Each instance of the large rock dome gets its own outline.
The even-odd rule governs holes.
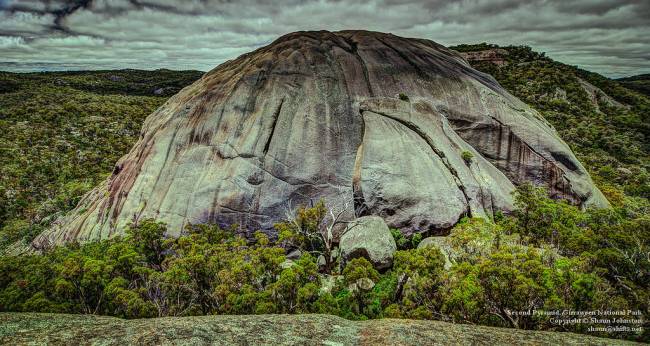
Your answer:
[[[171,98],[145,120],[139,141],[116,165],[111,177],[84,197],[77,208],[36,239],[34,245],[106,238],[120,232],[134,219],[155,218],[168,224],[171,235],[177,235],[187,223],[238,224],[242,230],[272,230],[273,223],[283,218],[288,205],[307,204],[322,199],[331,204],[350,199],[348,216],[376,215],[405,232],[439,232],[453,226],[463,215],[490,216],[497,210],[511,210],[513,186],[528,181],[549,187],[553,195],[581,205],[607,206],[607,202],[569,148],[539,114],[504,90],[492,77],[475,70],[455,52],[429,40],[404,38],[389,34],[360,31],[325,32],[297,32],[282,37],[271,44],[218,66]]]

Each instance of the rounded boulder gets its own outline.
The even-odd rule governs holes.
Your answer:
[[[397,249],[396,244],[386,223],[381,217],[375,216],[365,216],[355,220],[350,223],[341,237],[339,246],[341,251],[342,259],[346,262],[359,257],[364,257],[370,261],[376,269],[387,269],[392,265],[393,257]]]

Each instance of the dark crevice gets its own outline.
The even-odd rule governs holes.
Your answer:
[[[347,257],[349,261],[350,260],[358,258],[371,258],[369,254],[367,249],[362,247],[357,247],[359,248],[355,248]]]
[[[353,190],[353,199],[355,215],[357,217],[365,216],[370,214],[369,209],[365,201],[361,185],[361,165],[363,157],[363,147],[365,132],[365,121],[363,115],[361,111],[359,111],[360,116],[362,124],[361,138],[359,146],[357,150],[357,155],[355,159],[355,162],[353,174],[353,180],[352,184]],[[357,173],[359,176],[355,177]]]
[[[553,152],[550,152],[551,156],[557,161],[564,165],[568,170],[574,171],[578,170],[578,168],[565,153],[551,151]]]
[[[364,61],[358,53],[357,42],[349,38],[343,36],[339,36],[352,48],[348,51],[354,55],[360,64],[363,72],[364,78],[366,82],[370,97],[374,97],[373,89],[369,79],[369,75],[367,67]]]
[[[424,77],[428,76],[427,75],[426,71],[423,70],[416,64],[407,56],[402,52],[400,51],[390,44],[385,40],[378,37],[376,39],[389,48],[394,52],[403,60],[413,68],[419,76]]]
[[[494,120],[502,128],[507,128],[509,133],[508,154],[508,161],[510,161],[510,151],[512,146],[511,142],[515,140],[523,145],[527,149],[549,165],[558,169],[561,173],[561,177],[564,186],[568,186],[568,189],[563,189],[562,193],[567,194],[567,197],[571,197],[577,199],[582,204],[586,198],[579,196],[572,191],[571,183],[565,175],[564,169],[545,157],[520,138],[511,130],[510,126],[506,125],[498,119],[490,115],[490,118]],[[570,166],[558,159],[555,155],[562,153],[551,153],[553,158],[564,164],[569,170],[573,166],[577,171],[577,166],[569,161]],[[545,182],[552,188],[550,181]],[[563,154],[561,155],[567,160],[569,159]]]
[[[112,173],[113,176],[116,175],[120,173],[123,167],[122,166],[124,165],[117,163],[114,167],[114,169]]]
[[[465,198],[467,207],[466,216],[471,217],[470,199],[461,180],[460,179],[456,170],[447,160],[443,152],[438,149],[432,139],[415,124],[391,115],[374,110],[366,109],[362,109],[361,112],[365,111],[369,111],[394,120],[411,130],[424,140],[425,142],[439,158],[442,163],[453,176],[457,186]]]
[[[266,155],[269,149],[271,141],[274,135],[275,129],[277,125],[278,120],[285,98],[282,98],[282,99],[276,110],[273,115],[273,120],[271,128],[271,131],[263,149],[263,154]]]
[[[365,201],[362,190],[359,182],[359,187],[355,186],[353,189],[353,198],[355,217],[359,217],[371,215],[369,209]]]

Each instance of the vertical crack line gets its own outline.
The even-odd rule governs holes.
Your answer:
[[[572,188],[571,181],[567,178],[566,173],[563,168],[555,163],[544,156],[523,140],[517,135],[512,131],[511,127],[505,124],[501,121],[492,115],[488,115],[491,119],[495,121],[499,126],[500,136],[503,128],[507,129],[509,135],[508,150],[508,161],[510,161],[512,142],[514,140],[518,141],[522,145],[531,152],[539,157],[543,161],[556,168],[561,174],[561,178],[564,183],[564,186],[568,186],[568,191],[561,191],[561,192],[571,196],[578,200],[580,205],[584,205],[584,202],[588,197],[583,200],[583,198],[575,193]],[[550,182],[546,181],[550,188],[553,188]],[[494,166],[498,168],[498,164]]]
[[[432,57],[436,58],[437,62],[433,64],[444,64],[445,67],[452,69],[458,72],[466,74],[477,80],[480,83],[499,95],[507,98],[507,96],[504,92],[504,90],[496,80],[490,75],[479,71],[475,69],[470,65],[459,64],[454,58],[449,59],[449,55],[444,51],[446,48],[441,49],[440,47],[432,46],[427,43],[425,45],[436,53],[431,54],[427,54],[427,60],[431,60]],[[402,41],[416,50],[419,51],[423,48],[417,46],[411,39],[407,39]],[[444,58],[439,56],[440,53],[445,54]],[[422,41],[418,41],[416,42],[423,43]]]
[[[259,161],[259,169],[278,179],[282,180],[273,173],[268,169],[266,167],[266,157],[277,126],[278,120],[281,113],[282,108],[285,101],[285,97],[283,97],[280,102],[272,116],[273,118],[269,135],[264,146],[263,151],[262,157]],[[261,181],[255,188],[256,191],[254,196],[249,205],[249,212],[254,212],[252,211],[259,212],[260,210],[260,202],[262,191],[262,186]]]
[[[466,201],[466,216],[471,217],[470,199],[463,184],[455,168],[448,161],[444,153],[437,148],[431,138],[415,124],[391,115],[373,110],[363,109],[359,112],[369,111],[396,121],[411,130],[424,140],[447,169],[451,173],[458,188],[463,195]]]
[[[358,53],[355,48],[355,56],[356,54],[358,60],[361,65],[364,76],[365,82],[366,80],[368,90],[370,95],[370,97],[374,97],[374,92],[372,86],[369,79],[369,75],[367,67],[365,63]]]
[[[345,37],[341,36],[346,43],[351,47],[350,53],[353,54],[359,63],[362,69],[363,74],[366,82],[370,97],[374,97],[373,89],[369,79],[369,73],[366,65],[364,61],[361,57],[358,52],[357,42],[354,41],[350,38]]]
[[[361,176],[362,164],[364,153],[365,124],[363,113],[359,111],[361,117],[362,125],[361,141],[357,150],[353,171],[352,178],[353,202],[355,217],[360,217],[368,214],[369,210],[364,197],[361,184]]]
[[[383,39],[377,37],[378,42],[379,41],[394,52],[403,60],[413,68],[420,77],[426,77],[427,73],[416,64],[410,59],[402,52],[397,49],[392,45],[387,42]]]
[[[181,127],[181,123],[180,120],[174,131],[165,155],[165,158],[161,167],[156,176],[156,180],[152,186],[151,191],[155,191],[157,186],[159,183],[162,175],[167,166],[169,161],[169,157],[172,149],[175,145],[176,138]],[[164,191],[156,209],[155,209],[158,213],[163,203],[176,176],[175,169],[171,181],[167,184],[165,184]]]
[[[271,131],[263,149],[263,153],[265,157],[269,149],[271,141],[274,135],[278,120],[285,98],[283,97],[280,102],[273,115],[273,121],[271,127]]]
[[[357,108],[356,113],[360,116],[361,128],[359,142],[357,149],[352,175],[352,180],[351,184],[352,188],[353,208],[355,217],[358,217],[368,215],[368,208],[365,202],[361,186],[361,166],[363,155],[363,146],[365,134],[365,121],[361,112]],[[337,64],[340,72],[348,101],[347,106],[350,113],[354,113],[353,104],[354,101],[349,89],[347,77],[343,68],[342,68],[340,59],[336,59]],[[369,83],[367,79],[368,86],[369,88]]]

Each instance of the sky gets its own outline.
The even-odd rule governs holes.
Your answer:
[[[554,59],[611,77],[620,77],[650,72],[650,0],[347,0],[290,0],[280,1],[258,0],[201,0],[187,1],[155,0],[106,0],[60,1],[52,0],[32,1],[0,0],[0,70],[23,72],[53,70],[113,69],[122,68],[152,69],[156,68],[210,70],[223,62],[271,42],[283,34],[301,30],[329,30],[360,29],[393,33],[400,36],[426,38],[447,46],[465,43],[495,43],[501,45],[528,45]]]

